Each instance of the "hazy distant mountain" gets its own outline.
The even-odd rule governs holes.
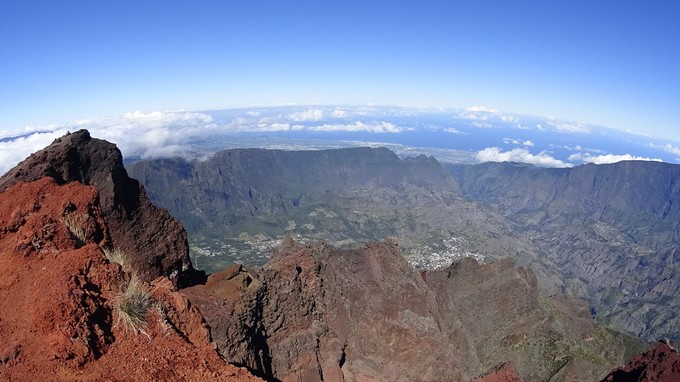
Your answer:
[[[603,315],[612,319],[627,330],[650,337],[667,336],[680,339],[680,323],[677,313],[680,308],[680,166],[672,164],[630,161],[607,165],[585,165],[570,169],[542,169],[531,166],[507,163],[498,163],[451,167],[465,197],[484,203],[505,216],[514,223],[516,237],[532,241],[541,252],[538,260],[559,270],[563,278],[563,291],[588,297]]]
[[[216,255],[195,258],[198,266],[210,270],[216,270],[233,261],[242,261],[249,264],[262,264],[269,253],[268,248],[286,235],[307,239],[325,240],[338,245],[351,245],[360,242],[397,237],[414,264],[427,267],[447,266],[455,259],[465,255],[475,255],[480,259],[505,255],[507,247],[522,248],[521,244],[507,234],[509,228],[502,216],[463,199],[453,178],[435,159],[422,156],[402,160],[387,149],[354,148],[346,149],[296,152],[276,150],[238,149],[222,151],[205,160],[167,159],[137,162],[127,166],[129,173],[144,184],[151,198],[181,220],[192,237],[193,254]]]

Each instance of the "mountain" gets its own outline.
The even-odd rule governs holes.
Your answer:
[[[464,200],[453,177],[433,158],[422,156],[400,159],[388,149],[355,148],[333,150],[299,151],[240,149],[222,151],[202,160],[164,159],[141,161],[126,165],[128,172],[144,184],[152,201],[166,208],[184,223],[191,235],[193,259],[206,271],[216,271],[234,262],[261,265],[266,261],[265,253],[286,234],[302,239],[325,240],[335,245],[349,246],[368,241],[399,237],[402,247],[413,263],[423,267],[447,266],[457,258],[471,254],[493,258],[507,255],[506,248],[526,248],[509,234],[506,220],[492,210]]]
[[[450,166],[465,197],[493,208],[513,223],[515,236],[533,242],[541,254],[534,260],[543,266],[557,269],[563,281],[560,286],[563,292],[588,298],[602,317],[612,321],[622,328],[649,339],[668,337],[680,339],[680,321],[675,313],[680,309],[680,279],[677,275],[680,268],[680,166],[662,163],[630,161],[607,165],[586,165],[568,169],[544,169],[526,165],[507,163],[490,163],[471,166]]]
[[[0,381],[42,380],[81,381],[119,380],[132,381],[167,380],[200,381],[215,379],[239,381],[257,380],[246,370],[229,364],[214,351],[209,331],[200,312],[183,296],[176,291],[170,278],[160,275],[151,284],[141,281],[142,274],[148,276],[158,272],[157,264],[146,264],[148,270],[140,268],[144,263],[117,252],[116,243],[127,242],[121,237],[115,242],[104,212],[102,191],[75,181],[45,177],[31,182],[17,182],[0,193]],[[49,162],[47,168],[69,168],[77,172],[106,178],[108,169],[99,169],[96,161],[90,169],[77,169],[80,162],[67,155],[63,163]],[[171,225],[162,225],[149,213],[138,215],[138,211],[126,210],[134,216],[142,216],[138,222],[158,231],[151,241],[176,233]],[[165,243],[149,242],[146,247],[161,248]],[[31,163],[41,166],[33,157]],[[60,147],[65,140],[54,143]]]
[[[258,372],[261,376],[275,380],[324,381],[360,380],[421,381],[463,381],[479,375],[500,363],[510,360],[523,380],[546,380],[555,375],[583,380],[596,380],[609,371],[612,365],[620,364],[641,347],[637,339],[603,328],[594,321],[585,303],[555,296],[540,296],[535,275],[530,270],[515,266],[510,258],[483,265],[469,258],[440,271],[417,271],[406,261],[396,242],[370,243],[354,250],[341,250],[322,242],[303,244],[288,238],[274,252],[270,261],[260,268],[249,268],[239,265],[209,276],[207,283],[181,291],[204,313],[220,351],[225,357]]]
[[[534,269],[541,288],[549,293],[563,293],[587,299],[596,316],[650,341],[665,337],[680,338],[680,322],[674,312],[680,309],[678,269],[680,258],[680,208],[677,201],[680,184],[680,166],[653,162],[624,162],[608,165],[587,165],[562,169],[540,168],[526,164],[490,163],[475,165],[440,165],[434,158],[422,156],[400,159],[387,149],[356,148],[331,150],[291,151],[252,149],[225,150],[202,160],[164,159],[135,162],[127,166],[129,172],[148,187],[150,198],[184,222],[190,231],[193,261],[210,273],[237,262],[253,265],[264,265],[272,248],[287,234],[301,240],[326,240],[335,246],[350,247],[369,241],[397,237],[403,254],[420,269],[438,269],[467,256],[487,261],[512,255],[517,263]]]
[[[302,243],[286,237],[263,267],[233,266],[204,278],[192,271],[191,262],[180,270],[164,266],[166,258],[188,253],[186,240],[179,241],[177,253],[167,242],[177,227],[166,212],[151,206],[139,184],[127,177],[118,156],[109,162],[103,159],[116,152],[115,147],[82,131],[61,138],[11,171],[0,199],[0,379],[12,381],[29,379],[68,380],[255,380],[243,366],[269,380],[329,381],[354,380],[467,380],[480,376],[481,380],[596,380],[640,350],[640,340],[601,326],[584,302],[557,295],[542,296],[535,273],[507,258],[484,264],[467,257],[439,270],[416,270],[406,259],[395,239],[368,243],[353,249],[340,249],[322,242]],[[141,252],[123,252],[117,243],[131,243],[167,250],[151,263]],[[156,233],[150,236],[119,229],[122,225]],[[131,195],[138,201],[134,209],[119,205]],[[41,171],[52,175],[21,182],[20,177],[37,177]]]
[[[166,210],[159,209],[149,201],[143,188],[138,181],[129,177],[123,165],[121,153],[114,144],[91,137],[88,131],[80,130],[57,139],[51,145],[27,158],[0,178],[0,192],[18,183],[34,181],[47,176],[53,178],[57,184],[62,185],[73,182],[94,186],[97,191],[100,207],[112,240],[112,246],[126,254],[126,261],[133,270],[146,281],[150,281],[159,276],[168,276],[176,285],[189,282],[190,278],[197,277],[189,258],[187,248],[187,235],[180,222],[169,215]]]

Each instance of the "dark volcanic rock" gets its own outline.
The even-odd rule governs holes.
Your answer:
[[[188,254],[188,246],[186,232],[180,223],[163,210],[150,203],[143,188],[136,180],[129,178],[123,165],[121,153],[114,144],[101,140],[92,138],[85,129],[55,140],[50,146],[32,155],[0,178],[0,192],[19,182],[31,182],[46,176],[52,177],[60,185],[76,182],[94,186],[97,190],[103,216],[106,221],[114,248],[125,253],[127,265],[144,279],[149,281],[161,275],[170,277],[175,284],[182,284],[193,275],[193,270]]]
[[[613,370],[602,382],[673,382],[680,381],[680,356],[676,350],[664,342],[657,342],[646,352],[633,358],[627,366]]]
[[[622,361],[626,346],[625,337],[596,326],[585,305],[564,299],[546,299],[539,296],[535,275],[508,259],[485,265],[468,258],[443,271],[418,272],[407,263],[395,242],[370,243],[356,250],[339,250],[322,242],[306,245],[286,239],[263,268],[246,269],[240,265],[210,276],[207,283],[182,290],[203,312],[221,352],[230,361],[247,366],[267,378],[296,381],[388,380],[393,381],[461,381],[477,376],[502,362],[511,360],[524,380],[546,380],[557,373],[581,380],[596,380]]]

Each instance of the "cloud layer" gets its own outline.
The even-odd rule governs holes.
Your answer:
[[[118,145],[124,156],[146,158],[177,156],[203,155],[213,147],[198,146],[219,135],[233,133],[263,133],[275,139],[285,139],[285,132],[295,132],[296,139],[306,136],[323,139],[323,132],[346,132],[325,136],[353,140],[351,133],[373,133],[377,137],[369,140],[398,143],[409,146],[436,147],[453,151],[460,150],[467,163],[472,163],[474,155],[477,161],[513,161],[548,167],[568,167],[584,163],[610,163],[625,160],[646,160],[680,162],[680,145],[676,142],[637,136],[620,131],[569,121],[505,113],[493,108],[474,106],[464,109],[364,105],[360,106],[302,106],[291,106],[198,112],[177,111],[135,112],[108,118],[86,119],[63,125],[34,126],[15,130],[0,130],[0,174],[4,172],[32,153],[50,144],[53,140],[69,131],[88,129],[94,137],[105,139]],[[356,138],[367,139],[357,134]]]
[[[634,156],[630,154],[624,154],[620,155],[612,154],[598,155],[596,156],[586,153],[587,154],[580,153],[576,154],[569,155],[569,160],[574,161],[579,161],[584,163],[603,164],[617,163],[617,162],[634,160],[639,161],[651,161],[662,162],[661,159],[650,158],[646,157]]]
[[[192,139],[222,133],[245,132],[277,132],[286,131],[400,133],[405,130],[394,123],[372,119],[367,121],[356,120],[349,122],[328,123],[323,120],[326,113],[319,108],[311,108],[287,114],[268,114],[255,110],[244,112],[230,119],[217,121],[210,115],[205,113],[178,111],[158,111],[147,113],[138,111],[127,113],[122,116],[97,119],[84,119],[64,126],[37,126],[15,131],[0,131],[0,174],[4,173],[32,153],[46,147],[55,139],[70,131],[88,129],[92,136],[110,141],[116,144],[125,156],[138,156],[144,159],[173,156],[188,156],[188,144]],[[337,118],[349,117],[349,111],[338,109],[327,114]],[[357,109],[361,114],[366,111]]]
[[[570,163],[567,163],[553,157],[551,155],[544,151],[537,154],[533,154],[524,148],[518,148],[508,151],[503,151],[497,147],[489,147],[476,153],[476,159],[480,162],[513,162],[533,164],[534,165],[544,167],[551,167],[564,168],[574,166]]]

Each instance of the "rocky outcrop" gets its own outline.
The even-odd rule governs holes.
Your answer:
[[[105,250],[111,247],[111,237],[100,201],[101,190],[72,181],[59,186],[53,178],[46,177],[30,183],[18,182],[0,194],[0,381],[44,380],[72,380],[85,381],[118,380],[134,381],[167,380],[202,381],[214,379],[244,381],[255,380],[246,370],[230,365],[215,352],[204,320],[197,308],[175,290],[170,280],[163,276],[156,278],[152,284],[141,283],[151,302],[143,315],[143,321],[136,330],[128,330],[117,318],[124,314],[123,301],[132,276],[124,268],[106,257]],[[161,236],[164,226],[155,226]]]
[[[666,342],[657,342],[646,352],[635,357],[629,362],[627,366],[615,369],[606,377],[601,382],[625,382],[629,381],[644,382],[661,382],[680,381],[680,354]]]
[[[159,276],[167,276],[177,285],[186,284],[190,278],[197,276],[194,272],[188,254],[188,246],[186,232],[180,223],[168,214],[166,210],[159,209],[149,201],[144,190],[137,181],[129,177],[124,167],[121,154],[114,144],[101,140],[92,138],[87,130],[81,130],[55,140],[50,146],[32,155],[0,178],[0,192],[17,183],[34,181],[47,176],[53,178],[57,184],[62,185],[75,182],[93,186],[97,191],[99,205],[108,230],[113,248],[124,253],[128,266],[147,282]]]
[[[531,271],[516,266],[510,258],[483,266],[468,258],[443,271],[419,272],[407,263],[396,242],[370,243],[356,250],[340,250],[324,243],[302,244],[287,238],[263,268],[234,267],[209,277],[208,283],[181,290],[204,314],[221,353],[232,362],[247,366],[266,378],[295,381],[389,380],[394,381],[461,381],[477,376],[502,362],[511,361],[524,380],[545,380],[558,374],[584,380],[598,380],[613,365],[622,363],[626,348],[636,341],[597,326],[584,304],[561,298],[542,298],[538,293],[536,278]]]

